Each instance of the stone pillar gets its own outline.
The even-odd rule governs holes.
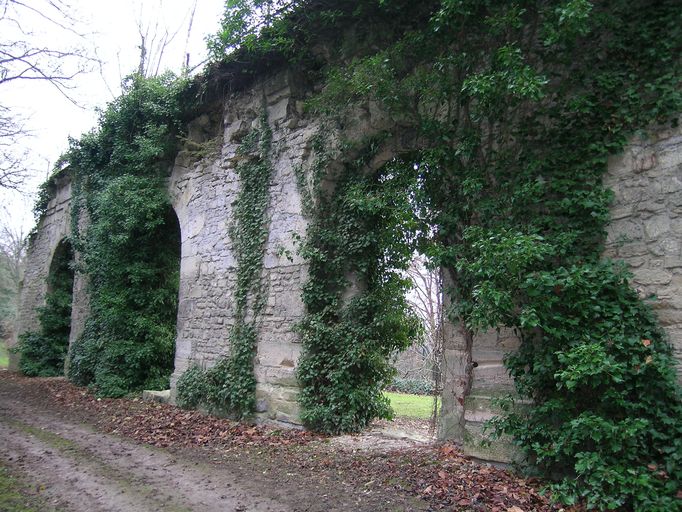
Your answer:
[[[678,377],[682,383],[682,118],[676,127],[654,127],[644,134],[633,138],[623,153],[610,159],[607,174],[604,179],[605,185],[613,190],[614,196],[605,255],[625,261],[633,273],[632,285],[636,288],[642,298],[653,297],[652,305],[671,342],[677,363]]]
[[[465,401],[471,389],[472,365],[472,344],[473,340],[460,323],[455,324],[450,317],[449,313],[452,309],[452,302],[449,291],[453,289],[454,285],[448,271],[444,270],[443,275],[443,360],[441,366],[442,400],[439,420],[438,435],[440,439],[451,439],[462,442],[468,437],[465,422]]]
[[[494,404],[493,400],[514,391],[513,383],[504,366],[503,359],[506,354],[518,348],[519,341],[511,329],[504,328],[491,330],[473,335],[467,332],[462,325],[453,323],[445,316],[443,325],[442,406],[439,418],[438,439],[451,439],[461,444],[464,453],[483,459],[504,462],[509,462],[514,459],[514,450],[509,440],[499,440],[489,446],[481,442],[487,438],[484,432],[484,423],[501,412]],[[452,286],[452,281],[444,271],[444,290],[443,303],[446,314],[451,308],[451,299],[447,292]]]

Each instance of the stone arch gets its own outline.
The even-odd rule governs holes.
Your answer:
[[[71,236],[71,179],[68,169],[64,169],[54,177],[50,184],[51,190],[51,198],[46,207],[45,211],[33,233],[29,237],[24,274],[21,284],[17,327],[12,345],[16,344],[19,336],[26,332],[39,330],[38,308],[44,305],[46,296],[48,290],[47,279],[54,256],[61,242]],[[17,355],[10,354],[10,368],[16,369],[18,364]],[[78,301],[77,294],[74,294],[74,299]]]
[[[175,321],[175,344],[173,358],[174,363],[177,359],[178,347],[177,341],[180,324],[179,308],[181,297],[181,275],[183,247],[183,230],[179,215],[174,205],[171,202],[168,206],[162,228],[163,234],[167,239],[164,248],[171,251],[171,256],[174,260],[175,266],[169,270],[176,275],[178,291],[178,298],[176,303],[174,315]],[[168,370],[173,370],[174,366]]]
[[[70,239],[65,237],[59,241],[52,255],[46,280],[45,308],[49,308],[51,320],[50,325],[46,325],[44,316],[39,316],[41,332],[64,349],[64,360],[60,363],[63,368],[66,361],[66,352],[69,346],[72,327],[74,286],[75,276],[74,268],[75,254]]]
[[[74,261],[75,255],[70,239],[65,237],[58,242],[52,254],[47,277],[47,288],[46,290],[48,294],[54,291],[57,284],[50,278],[57,273],[62,273],[68,270],[64,262],[69,262],[68,271],[70,275],[70,281],[73,281],[74,274],[72,262]]]

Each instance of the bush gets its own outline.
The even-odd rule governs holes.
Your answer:
[[[433,382],[425,381],[425,380],[401,378],[395,378],[391,384],[387,387],[387,391],[391,391],[409,394],[424,395],[433,395],[435,391]]]
[[[83,333],[71,348],[69,378],[79,385],[92,385],[101,396],[120,396],[143,389],[167,388],[173,367],[175,330],[177,317],[180,249],[180,229],[165,189],[165,177],[177,149],[177,136],[180,131],[181,117],[180,99],[187,82],[167,74],[151,78],[132,76],[125,82],[123,94],[111,103],[101,116],[98,129],[86,134],[79,140],[72,140],[70,149],[64,158],[69,163],[73,177],[72,225],[76,247],[82,257],[82,272],[89,277],[90,316]],[[83,218],[88,218],[88,230],[80,230]]]
[[[68,345],[68,338],[50,337],[37,332],[28,332],[21,335],[16,349],[20,354],[19,369],[25,375],[31,377],[50,377],[62,375],[64,370],[64,363]]]
[[[524,340],[518,352],[509,357],[508,365],[521,395],[534,398],[536,407],[511,413],[506,419],[498,422],[504,432],[514,435],[517,441],[547,474],[563,475],[564,479],[553,487],[556,496],[566,503],[585,500],[590,508],[653,511],[673,510],[680,505],[675,495],[682,481],[682,406],[669,344],[651,311],[628,285],[628,273],[621,267],[605,261],[532,274],[523,286],[528,298],[524,313],[527,322]]]
[[[192,365],[180,377],[177,382],[177,389],[176,402],[179,407],[186,409],[194,409],[198,407],[205,401],[208,394],[206,376],[206,372],[196,365]]]

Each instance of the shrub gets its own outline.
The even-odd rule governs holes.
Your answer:
[[[433,395],[435,391],[433,382],[425,381],[425,380],[401,378],[395,378],[387,388],[387,390],[392,391],[409,394],[424,395]]]

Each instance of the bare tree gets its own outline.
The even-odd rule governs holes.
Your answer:
[[[77,21],[71,13],[71,7],[63,0],[0,0],[0,86],[5,87],[18,82],[42,82],[50,85],[71,102],[77,104],[72,94],[72,79],[87,70],[94,61],[83,48],[62,46],[57,42],[50,46],[44,45],[37,34],[48,27],[81,38],[76,29]],[[26,152],[19,149],[23,138],[30,136],[23,119],[6,104],[0,104],[0,188],[18,190],[26,177]]]
[[[0,105],[0,188],[18,190],[27,176],[27,172],[24,163],[26,161],[27,151],[16,150],[20,145],[20,141],[28,135],[28,131],[26,130],[22,119],[17,116],[12,116],[10,110],[6,107]]]
[[[405,364],[400,364],[400,369],[403,376],[429,380],[434,383],[434,388],[438,389],[440,360],[438,355],[442,345],[442,317],[443,313],[442,290],[442,285],[439,271],[427,268],[425,257],[416,255],[406,273],[412,284],[412,288],[407,296],[408,302],[421,321],[423,328],[423,336],[412,344],[399,359],[405,361]]]
[[[185,20],[189,17],[188,27],[185,44],[185,50],[181,69],[183,73],[189,74],[189,55],[187,51],[188,42],[191,35],[192,28],[197,6],[197,0],[195,0],[190,8],[185,14],[183,21],[179,24],[175,30],[169,31],[168,27],[161,28],[157,17],[152,27],[152,24],[143,25],[142,20],[142,13],[140,12],[137,24],[138,34],[140,38],[140,43],[138,47],[140,54],[138,65],[137,73],[142,76],[147,77],[157,76],[161,70],[162,63],[165,52],[178,35],[184,24]],[[159,0],[159,11],[162,11],[163,0]]]
[[[19,287],[22,276],[27,244],[27,238],[24,232],[19,228],[12,227],[9,223],[3,221],[0,225],[0,338],[7,339],[14,331],[19,293]]]
[[[72,16],[70,6],[62,0],[47,0],[27,2],[20,0],[0,0],[0,45],[0,85],[20,80],[41,81],[47,82],[71,101],[76,101],[68,94],[72,87],[71,79],[84,72],[93,61],[82,48],[70,48],[48,47],[36,41],[36,25],[49,25],[77,36],[82,37],[74,28],[78,21]]]

